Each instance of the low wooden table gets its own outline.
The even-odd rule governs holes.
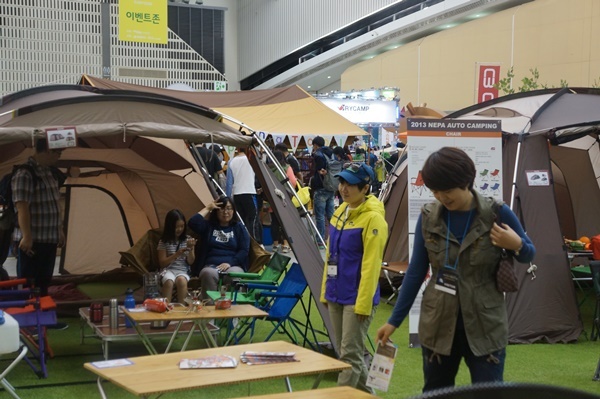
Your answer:
[[[185,307],[176,307],[172,310],[167,312],[161,313],[146,311],[142,311],[123,309],[125,316],[131,320],[142,341],[150,353],[155,355],[158,353],[146,333],[146,329],[142,328],[144,323],[155,322],[177,322],[177,325],[171,337],[165,353],[168,352],[181,327],[185,321],[190,321],[193,323],[181,351],[185,351],[196,326],[202,335],[208,347],[218,347],[210,331],[209,325],[209,321],[215,319],[227,319],[257,317],[264,317],[268,315],[266,312],[248,304],[239,304],[237,305],[232,305],[230,309],[222,310],[218,310],[213,306],[205,306],[196,311],[190,311]]]
[[[147,398],[153,395],[160,395],[170,392],[189,390],[213,386],[219,386],[271,379],[285,378],[288,390],[292,392],[289,377],[318,374],[313,388],[317,388],[323,374],[340,371],[352,367],[346,363],[311,350],[282,341],[267,342],[197,350],[140,357],[128,358],[134,364],[112,368],[99,368],[90,363],[85,363],[83,367],[98,376],[98,387],[102,397],[106,398],[102,385],[102,380],[106,380],[139,397]],[[215,355],[228,355],[239,359],[243,351],[295,352],[298,362],[251,365],[241,363],[234,369],[206,369],[180,370],[179,361],[184,358],[200,358]]]
[[[243,397],[247,399],[376,399],[378,397],[357,389],[345,386],[343,387],[336,387],[319,389],[317,390],[280,393],[266,395]]]
[[[394,297],[398,294],[399,290],[399,286],[394,286],[394,285],[390,276],[390,272],[404,276],[408,268],[408,262],[396,261],[398,262],[383,262],[381,268],[392,290],[392,294],[387,298],[386,302],[389,304]]]
[[[88,307],[79,308],[79,314],[81,318],[81,343],[83,344],[85,338],[91,337],[100,339],[102,344],[104,360],[109,358],[109,348],[111,343],[116,342],[121,342],[142,341],[140,336],[134,327],[129,328],[125,326],[125,319],[123,314],[119,314],[119,324],[118,328],[109,328],[109,307],[105,306],[103,312],[103,320],[99,323],[94,323],[90,320],[89,309]],[[140,323],[140,327],[148,338],[159,338],[172,337],[176,328],[176,323],[170,323],[166,328],[153,328],[151,322]],[[179,330],[178,334],[189,334],[193,323],[191,322],[184,322]],[[213,337],[219,333],[219,328],[212,323],[208,323],[207,327]],[[85,327],[88,326],[91,330],[93,334],[86,334]]]

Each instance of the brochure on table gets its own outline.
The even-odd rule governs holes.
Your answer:
[[[227,368],[233,368],[237,367],[238,363],[234,357],[227,355],[215,355],[201,358],[182,359],[179,364],[180,369],[194,369]]]
[[[424,185],[420,172],[425,161],[429,155],[443,147],[458,147],[467,153],[475,163],[476,171],[476,178],[474,184],[474,189],[484,196],[493,197],[499,200],[503,198],[503,186],[501,121],[497,120],[473,120],[429,119],[409,118],[407,122],[408,168],[408,197],[409,257],[412,250],[415,228],[421,209],[425,204],[436,201],[430,190]],[[418,337],[418,325],[422,292],[427,283],[427,280],[414,303],[409,314],[409,339],[410,347],[419,346]]]

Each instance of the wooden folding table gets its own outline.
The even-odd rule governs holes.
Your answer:
[[[85,363],[84,367],[98,376],[98,387],[102,397],[106,398],[102,385],[102,380],[106,380],[139,397],[147,398],[153,395],[159,396],[165,393],[196,389],[212,386],[219,386],[263,380],[285,378],[288,391],[292,391],[289,377],[318,374],[313,388],[317,388],[324,373],[340,371],[352,367],[346,363],[314,351],[284,341],[272,341],[267,342],[223,347],[130,358],[126,359],[131,365],[108,368],[99,368],[96,363]],[[184,358],[201,358],[214,355],[229,355],[239,360],[241,354],[246,351],[271,352],[294,352],[297,362],[251,365],[240,363],[233,369],[179,369],[179,361]]]
[[[217,344],[213,337],[209,328],[209,321],[215,319],[227,319],[257,317],[264,317],[269,314],[251,305],[246,304],[232,305],[230,309],[218,310],[213,306],[205,306],[200,309],[190,311],[184,307],[177,307],[170,311],[161,313],[146,311],[139,309],[123,309],[125,316],[131,320],[142,341],[150,353],[154,355],[158,353],[147,335],[145,330],[142,325],[148,322],[176,322],[178,323],[171,337],[165,353],[168,352],[184,321],[189,321],[194,322],[185,341],[181,351],[185,351],[196,326],[199,329],[208,347],[217,347]]]

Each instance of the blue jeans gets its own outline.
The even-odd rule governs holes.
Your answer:
[[[323,189],[319,189],[315,191],[313,199],[313,206],[315,215],[316,223],[317,230],[323,239],[325,238],[326,219],[328,223],[332,216],[334,211],[334,193],[330,191]]]
[[[455,385],[455,379],[461,361],[463,357],[469,369],[472,383],[487,382],[502,382],[506,352],[504,348],[500,350],[484,356],[475,356],[471,350],[464,329],[457,329],[455,335],[450,356],[439,355],[424,347],[422,349],[423,362],[424,384],[423,392],[446,387],[450,387]]]

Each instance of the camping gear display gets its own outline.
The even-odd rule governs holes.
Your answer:
[[[506,250],[502,248],[502,255],[500,260],[498,264],[496,275],[496,286],[499,292],[514,292],[518,290],[518,283],[517,278],[515,273],[514,260],[512,255],[508,254]]]
[[[108,281],[128,281],[127,287],[140,285],[139,276],[157,268],[140,271],[131,267],[120,267],[120,252],[129,249],[149,230],[160,229],[165,214],[175,207],[187,215],[192,215],[216,198],[216,193],[200,171],[190,143],[213,142],[228,146],[249,147],[254,140],[265,152],[270,151],[258,136],[239,131],[220,121],[220,116],[211,110],[168,96],[106,90],[95,87],[68,85],[38,87],[16,95],[5,96],[0,107],[0,176],[9,172],[13,165],[25,162],[32,153],[32,137],[45,137],[45,129],[60,126],[75,127],[79,146],[62,151],[57,167],[68,173],[65,194],[65,226],[67,242],[61,253],[60,272],[72,276],[95,274],[94,278]],[[309,234],[317,229],[307,216],[299,214],[287,196],[278,197],[286,189],[278,182],[266,181],[267,166],[259,160],[251,146],[250,156],[252,165],[269,201],[280,216],[293,247],[300,248],[297,256],[308,277],[314,297],[319,298],[322,272],[319,252]],[[318,304],[326,329],[331,329],[327,308]],[[260,269],[268,260],[271,254],[264,252],[265,262],[255,262]],[[23,107],[28,109],[27,115],[16,111]],[[32,105],[43,103],[45,107],[38,109]],[[261,256],[251,255],[255,261]]]
[[[129,287],[126,291],[125,295],[126,295],[124,302],[124,307],[127,309],[131,309],[135,308],[135,300],[133,296],[133,290]],[[134,326],[133,325],[131,321],[127,318],[125,318],[125,323],[126,327],[130,328]]]

